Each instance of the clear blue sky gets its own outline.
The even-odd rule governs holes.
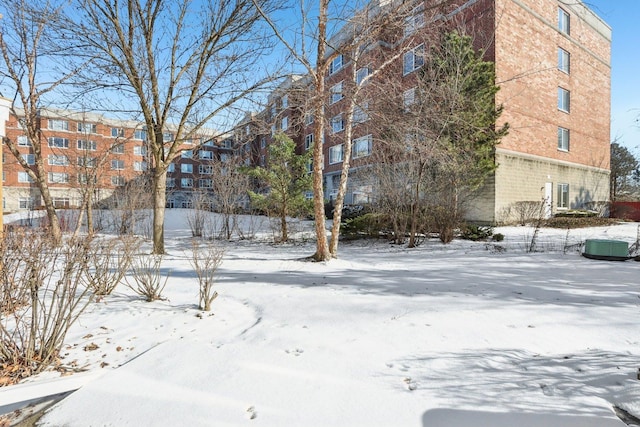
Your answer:
[[[640,155],[640,89],[640,0],[582,0],[586,4],[612,28],[613,35],[612,48],[612,100],[611,123],[611,136],[612,140],[619,138],[619,142],[626,146],[636,155]]]

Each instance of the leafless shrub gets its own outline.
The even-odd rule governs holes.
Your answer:
[[[513,203],[504,209],[503,214],[503,222],[509,222],[516,221],[518,224],[523,226],[528,224],[535,223],[539,217],[544,201],[519,201]]]
[[[192,257],[190,262],[197,275],[199,283],[199,308],[205,311],[210,311],[212,301],[219,295],[213,288],[215,280],[215,275],[218,268],[222,262],[224,251],[210,242],[207,243],[195,240],[192,241]]]
[[[5,378],[5,383],[11,383],[42,371],[58,362],[58,355],[68,330],[84,310],[90,301],[88,288],[83,286],[88,274],[88,255],[91,242],[90,238],[79,240],[72,239],[64,241],[59,246],[51,235],[45,232],[21,231],[22,235],[17,235],[21,242],[17,245],[4,245],[2,260],[12,267],[11,276],[3,275],[3,279],[8,277],[19,294],[26,293],[26,301],[20,300],[19,304],[11,306],[3,315],[0,321],[0,376]]]
[[[203,237],[207,220],[211,206],[211,199],[205,192],[199,191],[193,191],[191,197],[192,205],[192,209],[188,211],[186,215],[188,224],[191,230],[192,237]]]
[[[135,252],[139,249],[141,242],[138,238],[131,236],[123,236],[118,239],[110,239],[105,241],[101,244],[94,245],[88,254],[91,274],[87,278],[87,285],[92,291],[97,298],[111,294],[123,279],[132,263],[132,258]]]
[[[15,230],[8,230],[0,242],[0,315],[4,316],[8,314],[13,313],[18,309],[26,305],[28,301],[28,293],[26,288],[21,285],[20,277],[21,267],[21,260],[17,252],[25,236],[24,229],[20,228]]]
[[[164,300],[162,293],[170,276],[167,274],[163,281],[161,270],[163,255],[159,254],[153,254],[133,257],[131,270],[133,283],[130,283],[128,279],[125,279],[125,284],[138,295],[144,297],[146,301],[151,302],[157,300]]]

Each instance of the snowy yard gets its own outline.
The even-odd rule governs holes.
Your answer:
[[[527,227],[499,228],[506,237],[501,243],[455,241],[447,246],[433,240],[413,250],[379,241],[358,241],[341,244],[340,259],[323,264],[300,260],[314,252],[314,243],[279,246],[251,241],[222,243],[226,252],[218,276],[217,297],[211,314],[197,310],[198,282],[187,260],[191,236],[181,209],[169,211],[167,252],[162,271],[170,272],[165,301],[146,303],[122,285],[114,294],[89,307],[67,337],[63,362],[103,374],[53,407],[38,424],[45,426],[428,426],[546,426],[624,426],[614,413],[614,405],[640,416],[640,312],[639,263],[595,261],[581,257],[575,249],[564,253],[564,246],[591,238],[615,238],[632,243],[636,240],[638,223],[578,230],[542,230],[537,254],[524,251],[534,231]],[[48,372],[30,381],[44,382],[60,374]]]

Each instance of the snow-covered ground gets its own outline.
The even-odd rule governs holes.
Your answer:
[[[164,300],[147,304],[122,285],[113,295],[91,305],[69,333],[64,350],[64,362],[104,373],[47,411],[39,426],[425,426],[518,426],[624,426],[614,413],[614,405],[640,416],[640,312],[639,263],[595,261],[581,257],[575,247],[565,252],[566,247],[590,238],[608,238],[636,242],[638,227],[635,223],[570,231],[543,229],[538,237],[540,253],[525,252],[534,230],[527,227],[497,228],[507,237],[500,243],[458,241],[446,246],[432,240],[413,250],[379,241],[358,241],[341,243],[340,259],[318,264],[302,260],[314,252],[313,242],[279,246],[253,241],[219,242],[226,250],[216,289],[219,293],[210,314],[197,310],[198,282],[187,260],[190,237],[184,210],[170,210],[167,223],[167,255],[162,269],[170,274]],[[48,373],[30,381],[45,381],[58,374]]]

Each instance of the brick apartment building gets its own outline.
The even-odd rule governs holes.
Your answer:
[[[586,208],[609,199],[610,58],[611,29],[579,0],[460,0],[438,16],[456,25],[463,25],[476,44],[495,65],[496,81],[500,88],[495,103],[504,107],[499,124],[508,122],[511,130],[496,148],[495,160],[499,166],[468,213],[468,219],[492,223],[504,220],[507,209],[518,201],[547,201],[547,215],[570,208]],[[242,165],[264,165],[268,160],[268,147],[277,131],[285,132],[296,142],[299,152],[310,149],[314,142],[313,130],[314,114],[308,107],[310,80],[308,76],[293,74],[269,95],[265,109],[257,113],[248,113],[229,134],[213,138],[210,132],[205,140],[184,141],[187,149],[169,170],[167,207],[190,207],[192,191],[200,189],[210,192],[215,169]],[[101,158],[97,199],[107,198],[148,167],[143,128],[137,123],[112,120],[99,115],[43,110],[40,117],[43,135],[47,140],[45,156],[53,195],[58,206],[79,206],[78,188],[86,177],[81,169],[91,165],[91,157]],[[354,84],[358,84],[378,62],[395,55],[395,61],[386,74],[396,79],[401,90],[397,100],[399,106],[411,101],[413,82],[424,61],[425,42],[415,36],[431,30],[433,16],[425,13],[432,0],[417,0],[412,14],[404,19],[402,27],[390,29],[366,51],[372,67],[359,62],[356,71],[348,52],[341,52],[339,42],[330,54],[332,60],[326,82],[330,91],[326,106],[327,122],[322,143],[325,198],[330,199],[336,195],[343,155],[346,99],[343,95]],[[365,95],[354,111],[353,142],[350,184],[345,203],[365,203],[374,200],[376,190],[368,179],[362,179],[382,137],[375,127],[374,100],[370,104]],[[13,211],[39,205],[39,195],[5,147],[3,161],[3,211]],[[21,131],[17,119],[13,116],[6,122],[6,136],[20,139]],[[392,0],[378,0],[380,11],[395,4]],[[24,144],[21,149],[28,158],[31,148]],[[168,130],[164,138],[170,142],[174,136]],[[199,148],[189,151],[189,144]]]
[[[55,206],[59,208],[72,208],[82,206],[83,192],[92,191],[92,201],[105,203],[120,192],[129,191],[131,183],[143,176],[150,166],[147,150],[147,136],[143,126],[137,122],[111,119],[99,114],[49,109],[41,109],[38,116],[42,139],[42,156],[47,174],[47,181]],[[199,188],[210,188],[211,167],[205,165],[224,159],[225,148],[214,144],[211,131],[205,131],[201,138],[184,141],[185,150],[176,164],[172,164],[168,176],[169,206],[187,207],[189,198],[183,194]],[[2,212],[36,209],[42,206],[42,199],[38,188],[11,153],[7,146],[3,144],[2,179]],[[4,136],[16,142],[23,158],[31,166],[36,165],[33,148],[24,133],[17,116],[7,114]],[[168,143],[175,137],[168,129],[163,136]],[[189,151],[190,146],[199,148]]]
[[[518,201],[546,201],[546,215],[572,208],[589,208],[608,200],[610,104],[610,55],[611,29],[580,0],[460,0],[438,15],[439,19],[464,28],[474,38],[474,44],[485,52],[485,59],[495,63],[496,83],[500,86],[495,102],[505,108],[498,124],[509,123],[510,131],[496,148],[495,161],[499,166],[469,210],[468,219],[491,223],[507,220],[508,208]],[[250,140],[259,156],[257,163],[264,163],[267,147],[275,131],[284,131],[296,141],[299,151],[308,150],[313,142],[312,126],[314,117],[305,104],[308,81],[305,76],[292,76],[269,96],[267,109],[257,114],[248,115],[238,128],[246,130],[245,141]],[[329,93],[325,109],[327,120],[323,140],[325,198],[330,199],[336,195],[343,158],[345,93],[355,77],[356,85],[371,69],[359,61],[354,74],[354,63],[338,44],[330,53],[332,60],[326,80]],[[414,37],[433,28],[425,11],[433,1],[415,2],[414,14],[404,19],[404,28],[389,32],[368,53],[372,66],[400,51],[396,61],[387,71],[405,91],[397,99],[399,106],[416,96],[411,85],[422,65],[427,37]],[[376,196],[370,180],[361,179],[381,137],[372,122],[374,102],[368,103],[365,96],[358,104],[354,113],[352,161],[346,203],[366,203]],[[394,5],[393,1],[380,1],[380,10]]]

